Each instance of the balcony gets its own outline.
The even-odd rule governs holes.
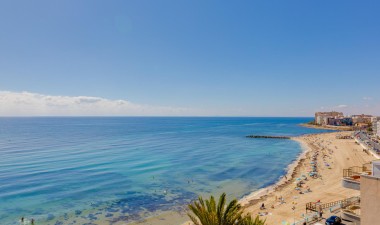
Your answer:
[[[319,217],[315,214],[323,210],[325,216],[335,215],[340,212],[341,218],[347,221],[352,221],[352,223],[346,223],[349,224],[360,224],[360,216],[361,212],[360,207],[360,196],[356,196],[349,198],[340,200],[332,202],[325,203],[319,202],[310,202],[306,204],[306,209],[305,220],[308,221],[308,224],[313,224],[313,222],[317,222]]]
[[[353,224],[360,224],[361,211],[360,206],[360,202],[355,203],[357,204],[353,204],[342,208],[341,211],[341,216],[343,220],[348,221],[352,221]]]
[[[371,175],[372,173],[372,168],[371,163],[366,163],[361,166],[357,166],[351,167],[347,169],[343,169],[343,174],[342,185],[343,187],[352,189],[356,190],[360,190],[360,179],[362,175]]]

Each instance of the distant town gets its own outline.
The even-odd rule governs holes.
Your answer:
[[[365,130],[372,135],[378,138],[380,137],[380,117],[369,115],[362,114],[360,115],[356,115],[346,116],[341,112],[331,111],[333,112],[316,112],[315,115],[314,121],[310,122],[312,125],[325,127],[330,128],[337,128],[342,127],[347,128],[353,130]]]

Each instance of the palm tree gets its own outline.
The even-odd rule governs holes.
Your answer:
[[[236,199],[232,201],[226,206],[226,195],[224,192],[219,199],[218,203],[217,205],[213,196],[210,197],[210,200],[206,200],[204,201],[202,197],[199,197],[197,201],[189,205],[189,209],[192,211],[195,216],[188,214],[190,218],[195,225],[235,225],[241,218],[242,210]]]
[[[241,221],[239,224],[240,225],[265,225],[265,220],[261,220],[260,221],[259,216],[256,216],[254,220],[248,213]]]
[[[226,195],[224,192],[219,198],[217,205],[215,199],[212,195],[209,200],[204,201],[202,197],[199,197],[197,201],[189,205],[189,209],[191,210],[194,215],[188,213],[188,215],[192,221],[196,225],[264,225],[266,222],[261,220],[257,217],[253,220],[250,215],[242,216],[243,210],[241,206],[236,199],[232,201],[226,205]]]

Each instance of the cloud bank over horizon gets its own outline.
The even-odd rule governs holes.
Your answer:
[[[197,113],[195,110],[187,108],[160,106],[155,106],[138,104],[125,100],[112,100],[100,97],[82,96],[57,96],[34,93],[24,91],[22,92],[0,91],[0,116],[169,116],[192,115]]]
[[[334,106],[323,106],[319,108],[311,109],[305,109],[303,105],[299,105],[290,111],[285,112],[279,116],[278,112],[282,106],[278,105],[273,105],[269,108],[251,104],[246,106],[248,108],[235,108],[231,107],[221,108],[191,108],[185,107],[155,106],[135,103],[127,100],[114,100],[100,97],[86,96],[74,96],[48,95],[24,91],[20,92],[6,91],[0,91],[0,116],[249,116],[273,116],[312,117],[316,111],[342,111],[345,115],[360,114],[365,114],[380,115],[380,105],[377,101],[373,101],[371,97],[356,104],[338,104]]]

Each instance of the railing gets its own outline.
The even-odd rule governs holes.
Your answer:
[[[363,169],[366,171],[371,171],[372,169],[372,163],[370,162],[368,163],[366,163],[362,165]]]
[[[353,197],[345,199],[327,203],[314,202],[310,202],[306,204],[306,214],[309,210],[310,211],[318,212],[322,210],[322,211],[326,209],[330,209],[334,206],[339,206],[339,208],[345,208],[351,205],[355,204],[360,203],[360,198],[358,195],[357,197]]]
[[[360,175],[362,175],[362,173],[371,173],[371,163],[366,163],[361,166],[357,166],[351,167],[347,169],[343,169],[343,178],[354,178],[352,179],[360,178]]]
[[[309,211],[313,211],[317,212],[317,203],[311,202],[310,202],[306,204],[306,213]]]

